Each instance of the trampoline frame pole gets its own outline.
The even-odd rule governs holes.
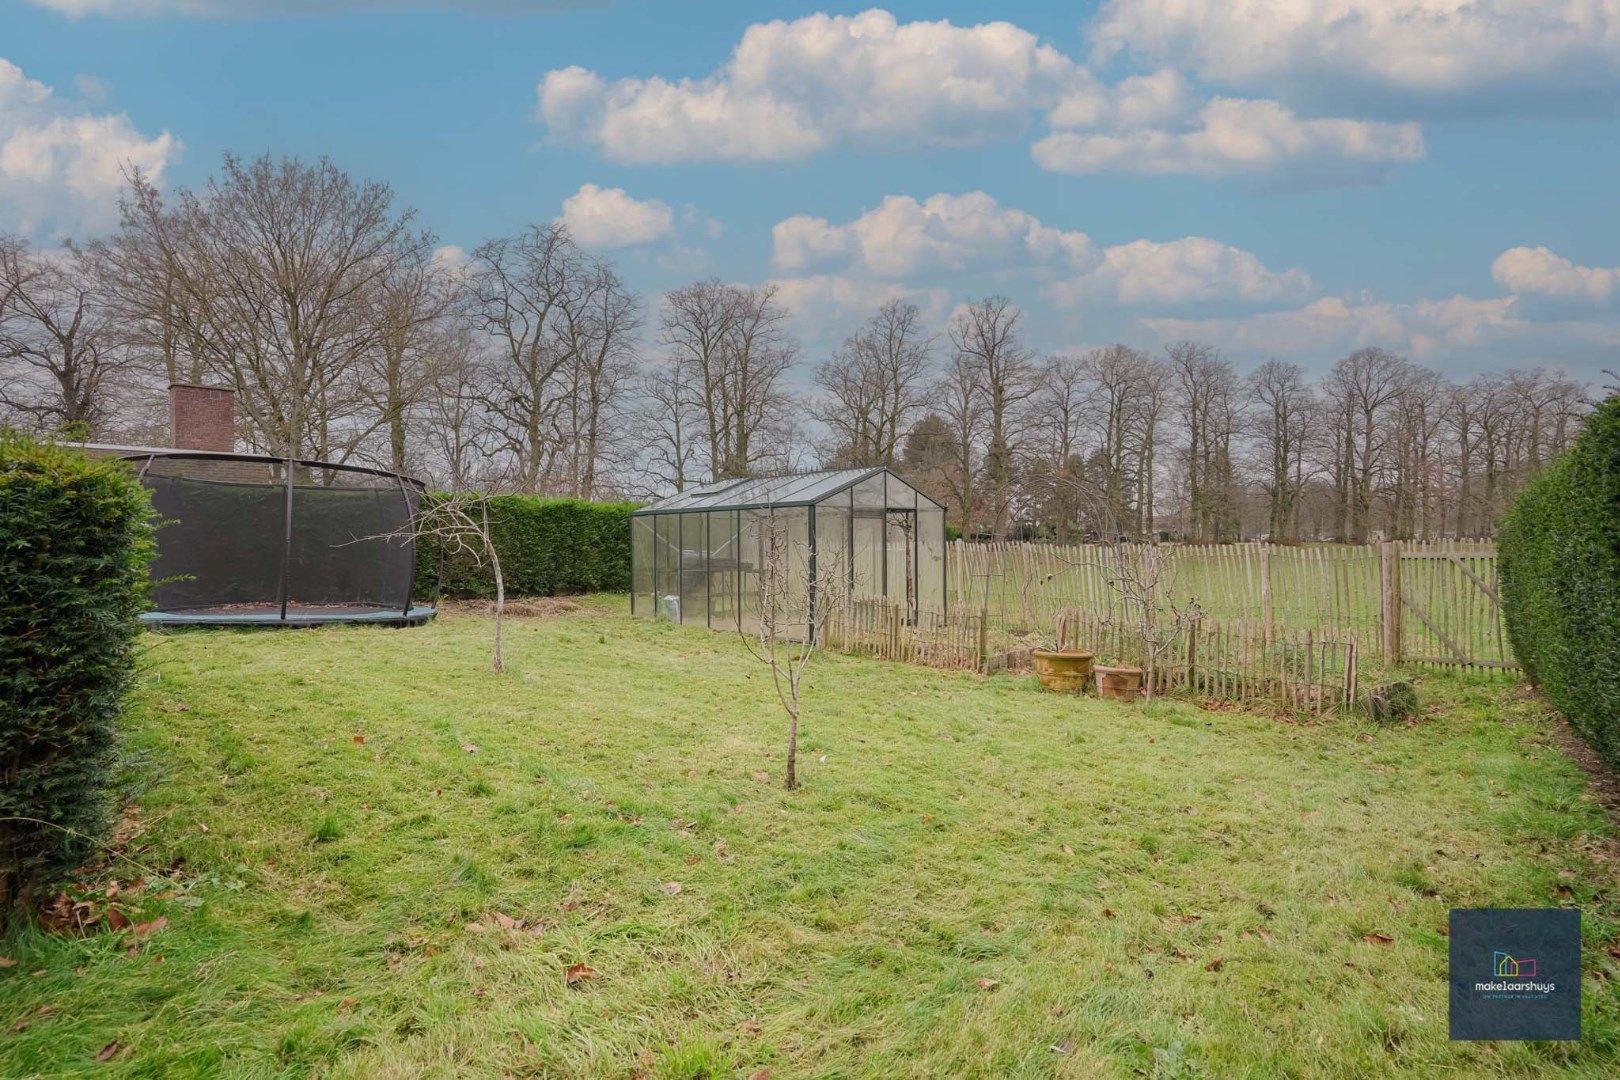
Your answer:
[[[286,621],[288,612],[291,540],[292,542],[293,488],[294,459],[290,454],[286,460],[284,510],[284,530],[280,580],[278,588],[281,621]]]

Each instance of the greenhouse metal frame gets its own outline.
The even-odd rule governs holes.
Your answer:
[[[852,601],[879,599],[902,605],[909,622],[926,610],[943,619],[947,614],[945,508],[885,467],[873,467],[724,480],[689,489],[631,513],[632,613],[742,632],[757,631],[759,586],[767,525],[783,528],[788,544],[787,589],[807,602],[802,609],[813,613],[816,600],[808,585],[831,570],[843,578]],[[805,629],[813,636],[815,617]]]

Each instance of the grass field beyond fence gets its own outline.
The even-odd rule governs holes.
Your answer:
[[[488,621],[461,615],[420,628],[190,633],[151,639],[150,665],[131,724],[132,860],[106,872],[144,930],[77,938],[26,932],[0,943],[0,1075],[456,1077],[473,1076],[875,1076],[1610,1076],[1620,1050],[1614,833],[1540,707],[1499,684],[1425,678],[1426,715],[1416,726],[1366,730],[1351,720],[1302,725],[1166,701],[1135,707],[1042,694],[1028,677],[971,675],[834,655],[817,656],[808,679],[800,792],[781,790],[783,723],[765,672],[732,635],[627,618],[621,598],[566,618],[513,620],[506,677],[488,672]],[[1445,926],[1450,907],[1579,905],[1585,914],[1585,1039],[1578,1044],[1448,1043]]]

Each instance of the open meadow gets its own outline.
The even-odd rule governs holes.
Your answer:
[[[1427,712],[1414,725],[1376,729],[1355,716],[1310,724],[1169,700],[1131,706],[1043,694],[1027,676],[982,676],[830,655],[817,656],[808,678],[799,792],[782,790],[783,721],[764,670],[731,635],[628,618],[623,598],[591,598],[580,612],[511,621],[506,675],[488,671],[488,620],[456,614],[419,628],[153,634],[130,727],[125,855],[92,878],[136,928],[81,937],[19,931],[0,946],[0,1075],[202,1076],[775,1076],[1611,1076],[1620,1051],[1620,909],[1613,828],[1542,705],[1500,682],[1422,677]],[[1578,905],[1585,915],[1584,1039],[1578,1043],[1448,1043],[1446,914],[1450,907]]]

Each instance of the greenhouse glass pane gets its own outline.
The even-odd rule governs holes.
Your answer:
[[[918,511],[918,534],[919,540],[918,603],[920,609],[941,614],[945,613],[945,548],[943,511],[928,508]]]
[[[631,517],[632,598],[633,611],[638,615],[651,616],[653,612],[652,600],[653,590],[652,561],[653,541],[653,519],[649,517]]]
[[[761,545],[761,522],[764,517],[764,511],[740,511],[739,556],[740,590],[740,627],[742,632],[752,634],[758,630],[759,598],[759,578],[762,560]]]
[[[817,578],[831,602],[837,602],[847,591],[849,564],[848,544],[850,519],[846,494],[839,494],[816,505],[816,536]]]
[[[708,604],[707,585],[707,542],[705,536],[706,515],[699,513],[683,513],[676,516],[680,522],[681,574],[681,596],[680,619],[683,623],[706,625]]]
[[[708,586],[709,608],[709,625],[716,629],[735,629],[737,616],[738,563],[737,559],[736,514],[731,511],[716,511],[703,515],[708,521],[710,552],[710,566]]]
[[[669,514],[654,516],[655,541],[654,546],[654,609],[656,617],[675,619],[679,617],[679,552],[678,541],[679,515]]]

